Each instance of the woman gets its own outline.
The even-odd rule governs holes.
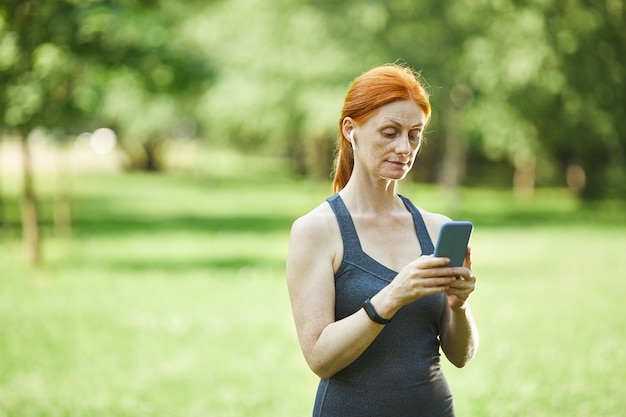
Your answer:
[[[449,259],[430,256],[441,225],[450,219],[417,208],[407,199],[397,194],[397,184],[410,170],[420,147],[431,109],[426,92],[411,69],[394,64],[387,64],[373,69],[356,78],[347,92],[339,125],[338,151],[334,182],[334,196],[294,222],[291,233],[287,265],[287,281],[299,342],[308,365],[321,378],[314,407],[313,416],[351,417],[382,416],[454,416],[452,396],[440,368],[439,348],[455,366],[462,367],[474,356],[478,343],[478,335],[468,302],[477,280],[472,273],[469,248],[463,267],[448,268]]]

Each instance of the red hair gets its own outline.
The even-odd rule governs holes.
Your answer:
[[[428,121],[431,111],[428,94],[420,82],[421,76],[411,68],[395,64],[386,64],[367,71],[354,80],[347,92],[339,123],[339,130],[334,174],[333,187],[334,192],[338,192],[344,188],[350,178],[354,164],[354,156],[353,151],[348,141],[344,139],[342,132],[342,124],[345,117],[350,117],[357,123],[361,123],[367,120],[380,107],[395,101],[406,100],[413,100],[423,111]]]

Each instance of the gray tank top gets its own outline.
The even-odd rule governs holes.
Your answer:
[[[354,417],[454,416],[452,396],[440,367],[439,340],[439,323],[446,301],[445,293],[422,298],[400,309],[361,356],[348,366],[327,380],[320,381],[316,398],[313,416]],[[391,282],[398,272],[390,269],[363,252],[352,218],[339,193],[327,199],[337,219],[343,242],[343,260],[335,275],[335,319],[340,320],[358,311],[364,300],[374,295]],[[433,254],[434,247],[420,212],[407,198],[399,196],[413,217],[417,237],[423,254]]]

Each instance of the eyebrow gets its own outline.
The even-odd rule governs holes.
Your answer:
[[[390,119],[385,119],[383,122],[383,124],[387,124],[389,123],[393,124],[397,126],[403,126],[403,124],[399,121],[397,119],[389,118]],[[411,126],[412,130],[414,128],[424,127],[425,124],[422,121]]]

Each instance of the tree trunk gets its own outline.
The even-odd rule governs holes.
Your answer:
[[[23,159],[22,163],[23,169],[22,194],[21,197],[21,212],[22,220],[23,238],[27,259],[30,264],[35,266],[41,264],[40,242],[37,203],[33,183],[33,176],[32,161],[26,131],[22,129],[20,137]]]
[[[143,148],[145,156],[145,163],[144,170],[151,172],[157,172],[161,171],[163,167],[161,157],[162,157],[161,152],[162,151],[163,139],[156,137],[154,137],[143,143]]]
[[[442,113],[445,141],[445,145],[441,168],[439,172],[439,183],[444,187],[446,214],[452,217],[457,216],[461,210],[460,186],[465,175],[466,167],[467,151],[468,147],[467,142],[460,134],[458,126],[458,110],[452,105],[448,105]]]
[[[308,173],[308,167],[306,153],[307,151],[303,140],[299,137],[297,133],[294,133],[287,139],[286,152],[289,162],[289,168],[291,172],[299,176],[306,176]]]
[[[588,149],[582,156],[581,166],[585,174],[585,182],[581,192],[582,199],[588,201],[598,201],[606,197],[608,192],[607,187],[607,166],[610,162],[608,151],[598,144],[595,149]]]
[[[56,193],[54,207],[54,220],[55,230],[58,235],[67,236],[71,234],[72,224],[71,199],[71,171],[70,162],[65,147],[61,145],[57,152],[57,180]]]
[[[516,198],[525,199],[531,199],[534,195],[536,176],[536,160],[533,155],[519,154],[514,157],[514,163],[515,169],[513,183],[513,193]]]
[[[3,191],[2,174],[2,166],[0,166],[0,233],[2,232],[5,226],[6,221],[5,216],[5,204],[2,191]],[[0,147],[2,139],[1,136],[0,137]],[[0,152],[0,161],[2,158],[2,156]],[[0,136],[1,134],[2,136],[2,131],[0,129]]]
[[[306,173],[312,178],[319,180],[328,180],[333,167],[334,149],[334,141],[323,138],[316,138],[309,141],[306,152]]]

